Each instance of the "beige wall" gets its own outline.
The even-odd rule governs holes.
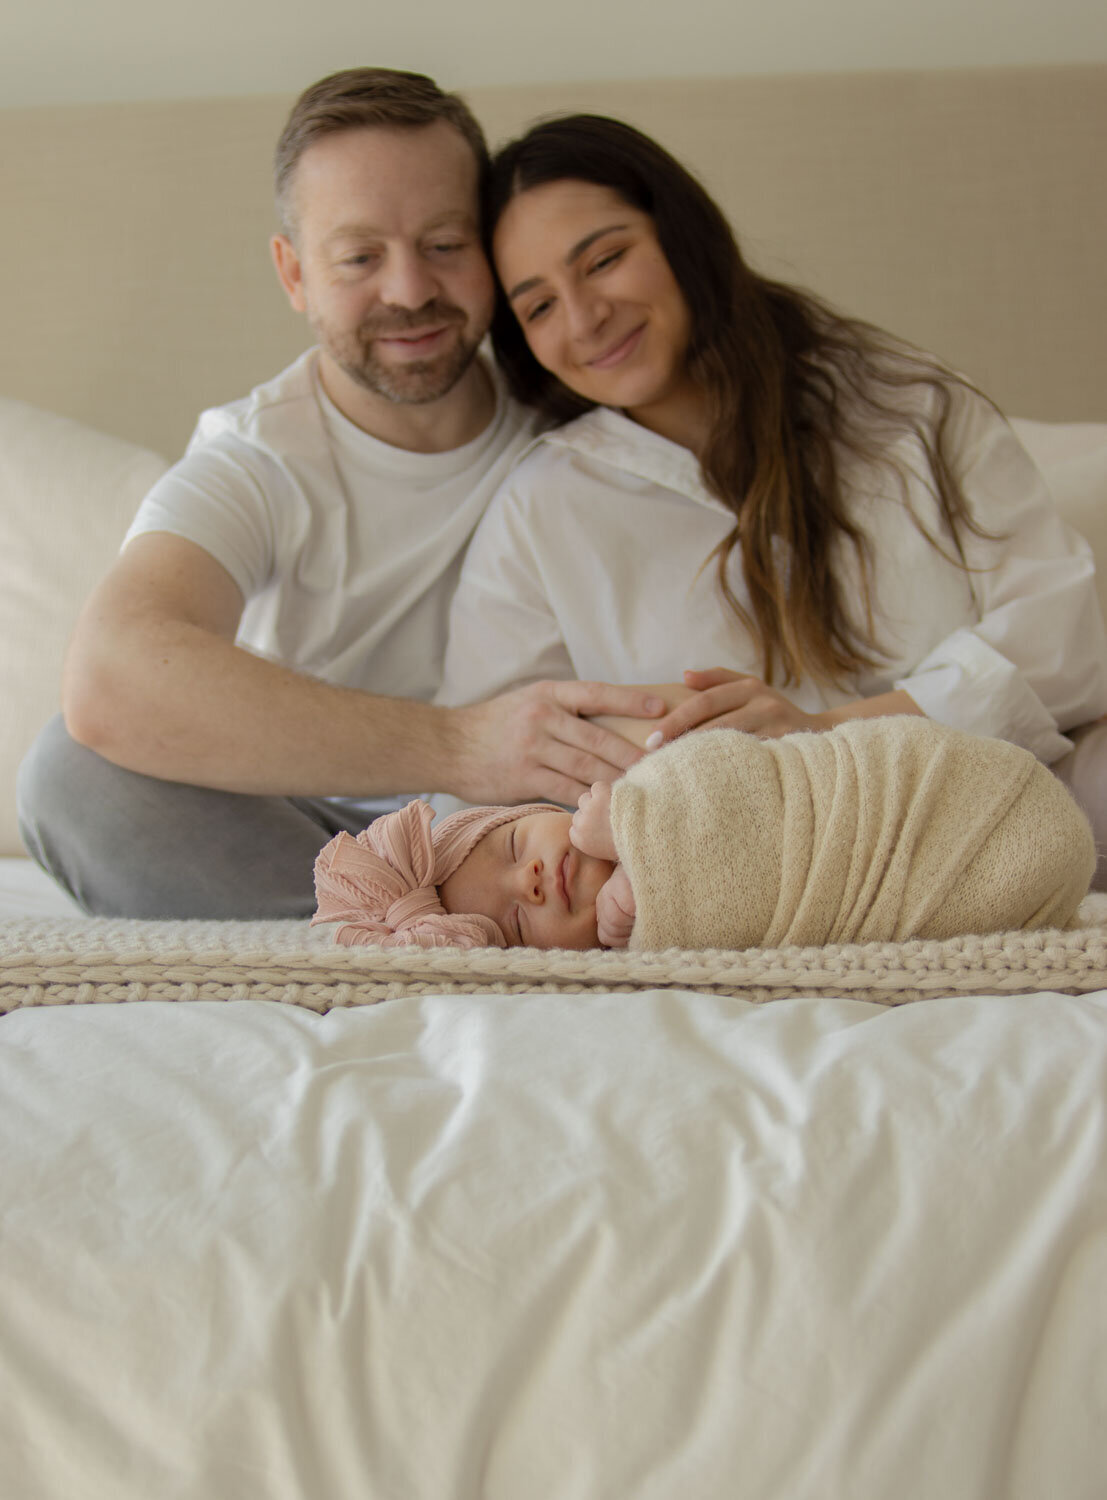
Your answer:
[[[711,0],[682,0],[666,8],[632,0],[566,0],[524,5],[517,0],[415,0],[415,4],[369,0],[192,0],[176,4],[147,0],[11,0],[0,9],[0,104],[15,106],[295,92],[313,78],[351,63],[374,62],[429,72],[453,86],[711,75],[1107,62],[1107,5],[1089,0]]]
[[[1107,137],[1107,66],[1089,68],[845,74],[471,89],[470,98],[494,140],[554,107],[604,110],[637,122],[699,171],[737,227],[753,263],[917,341],[964,369],[1016,416],[1101,421],[1107,413],[1103,331],[1107,324],[1107,281],[1102,270],[1107,218],[1100,143]],[[0,200],[8,209],[0,246],[0,284],[7,288],[0,354],[0,391],[176,456],[201,407],[238,397],[299,352],[308,337],[303,322],[288,309],[268,261],[271,149],[289,102],[287,95],[245,99],[0,110]]]

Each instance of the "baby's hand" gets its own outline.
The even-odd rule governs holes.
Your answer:
[[[597,894],[596,907],[599,943],[608,948],[626,948],[634,926],[636,910],[635,900],[629,879],[621,865],[617,865],[612,875]]]
[[[577,811],[573,816],[569,834],[570,840],[582,853],[598,858],[615,862],[618,858],[613,839],[610,820],[611,794],[612,789],[609,782],[596,782],[580,796]]]

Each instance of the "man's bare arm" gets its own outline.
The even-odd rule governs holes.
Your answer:
[[[62,706],[73,738],[122,766],[166,779],[249,793],[369,796],[409,790],[444,790],[470,801],[507,801],[543,797],[570,803],[594,780],[621,773],[639,756],[626,741],[579,716],[596,711],[648,716],[662,710],[647,691],[584,683],[538,683],[472,707],[448,710],[411,700],[376,696],[330,685],[253,655],[233,643],[244,601],[228,572],[199,546],[165,533],[150,533],[134,539],[83,610],[66,660]]]

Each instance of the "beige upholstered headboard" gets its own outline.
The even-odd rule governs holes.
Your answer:
[[[970,374],[1014,414],[1057,420],[1107,419],[1107,271],[1107,205],[1102,145],[1107,136],[1107,66],[645,82],[474,91],[468,96],[495,143],[538,115],[561,109],[590,109],[625,117],[652,132],[698,172],[728,211],[752,261],[933,349]],[[0,391],[176,456],[200,407],[233,398],[275,371],[306,344],[305,329],[285,305],[268,263],[270,151],[291,100],[265,98],[0,111],[0,254],[4,307]]]

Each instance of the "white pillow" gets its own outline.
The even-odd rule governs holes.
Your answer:
[[[15,782],[18,765],[38,731],[58,708],[60,675],[64,651],[78,611],[92,588],[110,567],[141,498],[168,466],[157,454],[18,401],[0,399],[0,706],[0,856],[22,854],[15,811]]]
[[[1017,436],[1041,470],[1065,520],[1085,537],[1091,546],[1096,560],[1098,593],[1101,610],[1107,620],[1107,423],[1053,423],[1014,418],[1011,424]]]

